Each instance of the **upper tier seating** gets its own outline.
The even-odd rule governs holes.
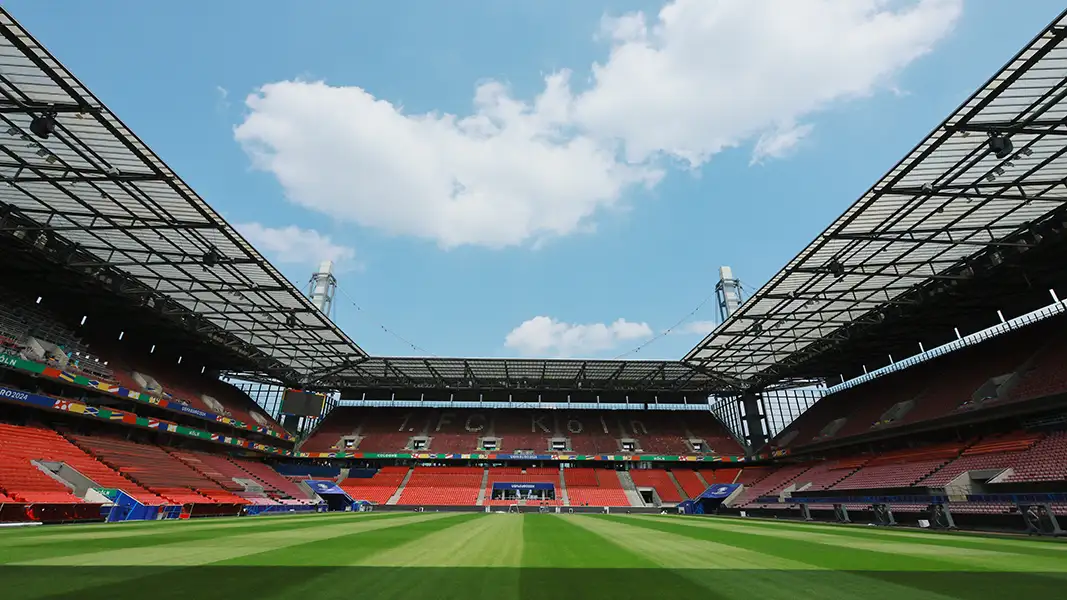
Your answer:
[[[413,449],[408,447],[412,438],[426,437],[431,439],[426,450],[436,453],[466,453],[478,451],[480,438],[498,438],[497,451],[508,453],[523,451],[538,453],[552,452],[549,442],[552,438],[569,440],[571,452],[588,455],[622,453],[621,439],[633,439],[642,452],[674,455],[695,453],[686,440],[691,438],[704,440],[707,444],[704,453],[741,454],[741,447],[709,412],[627,411],[444,410],[423,408],[400,409],[388,408],[340,407],[332,411],[300,449],[306,452],[347,451],[369,453],[393,453]],[[343,445],[341,437],[359,435],[359,445]]]
[[[395,466],[385,466],[369,478],[347,478],[338,485],[354,499],[369,501],[378,504],[385,504],[395,493],[409,471],[409,467]]]
[[[404,488],[398,504],[409,505],[476,505],[481,488],[484,474],[483,468],[473,467],[416,467]]]
[[[1035,399],[1067,391],[1067,377],[1062,366],[1067,350],[1061,342],[1066,322],[1062,317],[1016,330],[873,379],[821,399],[775,437],[770,444],[771,448],[798,448],[815,443],[842,440],[876,431],[939,420],[951,422],[949,418],[1008,403]]]
[[[631,477],[637,487],[650,487],[654,488],[659,496],[661,501],[665,503],[677,503],[683,500],[679,491],[666,470],[660,469],[634,469],[630,471]]]
[[[150,505],[158,505],[166,503],[164,499],[140,486],[91,456],[51,429],[0,424],[0,469],[7,467],[28,472],[32,471],[48,477],[28,461],[39,460],[62,462],[101,487],[119,489],[140,502]],[[49,477],[50,481],[59,486],[50,486],[52,490],[67,492],[67,488]],[[5,486],[0,476],[0,489]]]
[[[573,506],[600,506],[619,507],[632,506],[622,487],[617,472],[609,469],[573,468],[563,470],[567,489],[569,502]]]

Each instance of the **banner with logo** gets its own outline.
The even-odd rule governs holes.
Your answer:
[[[251,449],[267,453],[290,456],[291,451],[221,434],[217,434],[156,418],[141,417],[133,413],[114,408],[91,405],[80,401],[35,394],[12,388],[0,387],[0,399],[45,409],[66,412],[96,419],[122,423],[143,428],[154,429],[187,437],[212,441],[232,446]]]
[[[493,482],[493,490],[555,490],[555,485],[551,483],[539,482]]]
[[[565,462],[604,461],[623,461],[634,462],[638,461],[661,462],[699,462],[703,463],[716,462],[743,462],[746,458],[742,456],[699,455],[651,455],[647,454],[631,455],[583,455],[566,453],[534,454],[476,453],[453,454],[420,452],[392,453],[336,452],[296,452],[292,455],[297,458],[377,459],[455,460],[531,460]]]
[[[697,497],[700,499],[724,499],[730,496],[734,491],[740,487],[740,484],[712,484],[702,493]]]
[[[102,382],[80,374],[62,370],[6,353],[0,353],[0,366],[31,373],[50,378],[115,396],[191,415],[203,419],[222,423],[236,428],[243,429],[289,441],[296,439],[288,432],[277,432],[270,428],[237,420],[232,418],[190,407],[178,401],[154,396],[122,387],[110,382]]]

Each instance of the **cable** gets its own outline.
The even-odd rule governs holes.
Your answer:
[[[638,353],[651,344],[669,335],[676,329],[688,323],[712,298],[716,297],[716,291],[705,298],[691,311],[674,324],[663,331],[647,340],[631,350],[614,357],[613,360],[619,360],[627,356]]]
[[[394,337],[398,340],[411,348],[417,353],[435,358],[439,358],[437,355],[417,345],[390,329],[379,323],[378,326],[382,331]],[[360,313],[367,314],[348,294],[342,286],[337,286],[337,290],[341,292],[351,305]]]

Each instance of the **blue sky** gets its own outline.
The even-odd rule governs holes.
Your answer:
[[[276,1],[176,2],[7,0],[4,5],[182,177],[302,287],[318,258],[338,257],[341,270],[336,321],[372,354],[677,358],[698,342],[717,313],[710,301],[675,334],[659,336],[713,293],[718,265],[727,264],[752,289],[762,284],[1063,9],[1054,0],[745,1],[504,2],[487,0],[297,3]]]

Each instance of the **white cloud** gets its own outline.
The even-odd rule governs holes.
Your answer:
[[[799,142],[813,130],[813,125],[790,125],[763,133],[756,142],[750,165],[761,163],[766,159],[783,158],[794,152]]]
[[[477,87],[469,116],[435,113],[413,114],[358,87],[331,86],[323,82],[285,81],[264,85],[245,100],[249,112],[234,134],[259,168],[274,173],[293,202],[336,218],[392,233],[434,240],[444,247],[479,245],[495,248],[535,242],[592,228],[596,214],[615,205],[629,187],[655,185],[672,159],[696,168],[724,149],[754,143],[753,162],[787,156],[812,129],[809,117],[840,102],[895,88],[895,76],[951,31],[962,10],[962,0],[673,0],[654,17],[638,12],[605,19],[599,37],[611,43],[608,59],[594,65],[587,89],[573,91],[568,70],[548,75],[542,92],[531,100],[516,99],[502,83],[491,81]]]
[[[321,261],[331,260],[343,267],[354,259],[355,251],[350,247],[334,243],[330,237],[311,229],[304,229],[291,225],[281,228],[268,227],[256,222],[235,224],[236,229],[259,250],[277,262],[313,266],[317,266]]]
[[[229,91],[225,88],[219,85],[216,85],[216,91],[218,95],[216,109],[222,111],[230,109],[231,104],[229,100]]]
[[[574,356],[589,356],[601,352],[617,348],[621,343],[646,338],[652,335],[652,330],[647,323],[634,323],[621,318],[611,323],[573,324],[562,322],[548,316],[537,316],[524,322],[507,334],[504,345],[525,355],[569,357]]]
[[[700,320],[686,323],[672,330],[671,333],[676,334],[691,334],[706,335],[712,332],[717,325],[717,322],[710,320]]]

